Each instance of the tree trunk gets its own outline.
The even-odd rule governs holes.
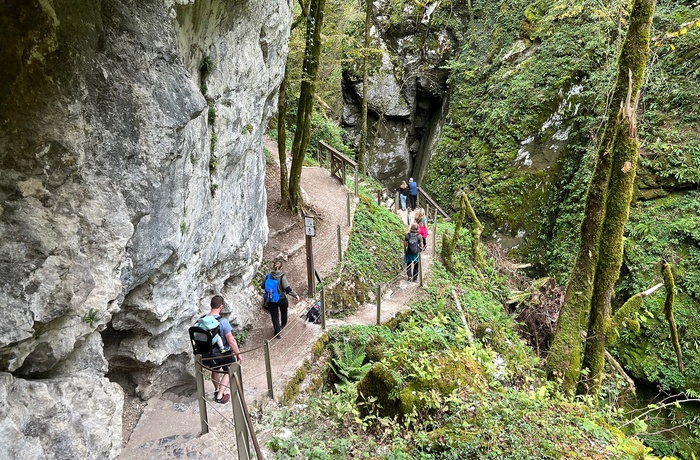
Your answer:
[[[675,283],[671,268],[669,263],[664,261],[661,268],[666,292],[666,296],[664,306],[664,314],[669,324],[672,343],[677,357],[678,368],[681,373],[684,371],[681,348],[679,342],[678,332],[673,314],[673,310],[675,293]]]
[[[608,199],[613,155],[613,144],[622,118],[619,108],[628,92],[628,69],[635,69],[634,80],[637,93],[642,81],[648,53],[649,33],[650,23],[655,4],[655,0],[635,0],[630,18],[630,26],[618,60],[618,76],[611,96],[606,127],[598,147],[596,163],[587,194],[586,203],[581,229],[581,240],[578,254],[570,275],[563,305],[557,322],[556,333],[547,359],[546,368],[548,378],[561,381],[562,390],[571,394],[577,386],[581,371],[582,340],[587,331],[594,285],[598,283],[596,277],[601,237],[602,225],[606,215],[606,203]]]
[[[618,280],[623,256],[624,227],[627,223],[634,184],[639,148],[636,125],[636,111],[649,53],[650,31],[655,4],[655,0],[635,0],[631,11],[629,28],[618,64],[618,85],[625,74],[628,79],[627,97],[623,107],[619,110],[618,121],[613,127],[616,132],[611,150],[612,164],[604,218],[599,246],[599,255],[596,268],[594,288],[591,300],[591,312],[583,365],[590,370],[589,379],[579,386],[579,393],[588,392],[597,394],[601,388],[605,358],[606,334],[611,312],[611,299],[615,282]]]
[[[466,214],[470,219],[472,223],[472,256],[474,263],[479,270],[483,271],[486,267],[486,262],[482,255],[481,246],[481,238],[483,227],[476,215],[476,214],[465,192],[462,197],[463,205],[466,211]]]
[[[309,12],[307,19],[305,54],[302,73],[302,81],[297,112],[296,127],[292,148],[292,162],[289,181],[289,188],[290,196],[288,202],[289,209],[293,212],[298,214],[302,212],[304,204],[300,184],[301,175],[304,158],[309,144],[311,129],[311,119],[314,95],[319,66],[321,47],[321,34],[325,4],[325,0],[311,0],[309,7]]]
[[[370,35],[370,30],[372,15],[373,0],[365,0],[365,25],[364,46],[362,54],[363,89],[361,114],[362,116],[362,122],[358,158],[359,170],[361,174],[365,174],[365,160],[367,147],[368,127],[368,97],[369,57]]]
[[[445,265],[448,270],[453,271],[454,269],[453,258],[454,250],[458,241],[461,230],[467,213],[467,209],[465,205],[466,193],[462,191],[459,198],[460,205],[460,209],[456,219],[455,220],[454,233],[452,238],[444,238],[441,250],[441,256]]]
[[[280,180],[281,202],[287,204],[290,200],[288,172],[286,158],[286,124],[287,102],[287,82],[288,72],[285,65],[285,72],[284,77],[280,86],[278,100],[278,120],[277,124],[278,142],[278,152],[280,167]]]

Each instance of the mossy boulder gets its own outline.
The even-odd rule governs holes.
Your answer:
[[[357,389],[358,395],[356,402],[361,416],[364,417],[371,414],[376,414],[383,417],[391,417],[400,413],[399,402],[392,394],[398,386],[398,380],[392,371],[384,363],[378,363],[371,368],[365,375],[358,385]]]

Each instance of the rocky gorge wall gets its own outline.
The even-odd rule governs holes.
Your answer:
[[[13,458],[116,458],[121,446],[122,385],[143,398],[193,386],[190,346],[186,332],[194,317],[206,311],[211,295],[221,292],[227,300],[226,314],[236,329],[251,322],[251,284],[267,238],[262,137],[275,108],[277,91],[284,72],[291,15],[290,0],[123,0],[9,0],[0,7],[0,24],[4,33],[0,74],[0,267],[0,307],[4,320],[0,325],[0,421],[0,450]]]
[[[447,80],[449,73],[444,66],[459,47],[461,31],[467,22],[466,11],[454,10],[447,21],[442,9],[438,8],[440,2],[420,5],[408,1],[400,8],[391,0],[374,1],[371,47],[375,50],[370,65],[368,92],[368,145],[367,172],[392,189],[411,176],[420,182],[427,171],[432,153],[439,140],[448,105]],[[363,88],[361,68],[351,68],[343,73],[342,87],[344,104],[342,122],[357,148],[359,144],[362,117],[361,112]]]

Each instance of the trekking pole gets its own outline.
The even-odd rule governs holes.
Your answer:
[[[199,409],[201,429],[201,434],[206,434],[209,432],[207,410],[205,396],[202,360],[201,355],[195,355],[195,374],[197,390]]]
[[[376,324],[379,325],[381,324],[381,306],[382,292],[381,285],[377,285],[377,294],[376,292],[377,299],[377,313]]]
[[[266,371],[268,390],[268,394],[271,399],[274,399],[274,396],[272,380],[272,374],[270,354],[270,349],[269,340],[265,340],[264,345],[264,352]]]

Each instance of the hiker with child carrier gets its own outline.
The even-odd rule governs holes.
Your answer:
[[[425,241],[419,232],[419,225],[415,222],[411,224],[410,232],[406,234],[404,241],[404,261],[407,267],[407,273],[408,281],[417,281],[419,266],[419,254],[425,247]]]
[[[265,278],[261,284],[265,292],[265,299],[266,307],[270,314],[274,330],[274,334],[278,339],[282,338],[281,330],[286,326],[288,317],[288,304],[287,295],[291,295],[299,301],[300,297],[290,286],[285,274],[280,271],[283,264],[280,260],[273,262],[273,269]]]
[[[241,354],[236,340],[232,333],[232,328],[228,320],[221,316],[221,311],[225,304],[224,298],[216,294],[211,300],[209,314],[201,316],[189,330],[189,334],[194,354],[202,356],[202,365],[211,370],[215,402],[223,404],[230,400],[230,395],[225,392],[229,385],[229,365],[237,361],[242,362]]]

